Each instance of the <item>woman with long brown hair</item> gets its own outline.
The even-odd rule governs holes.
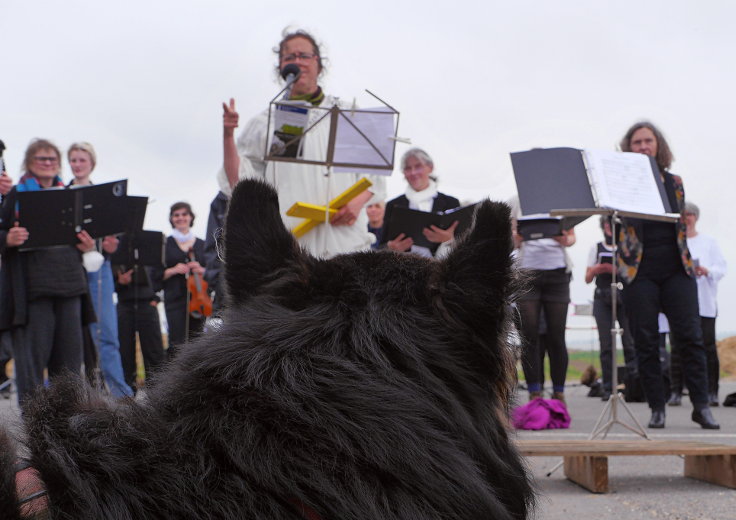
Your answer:
[[[626,132],[620,144],[621,151],[639,153],[655,158],[672,211],[680,213],[680,219],[675,223],[629,218],[625,218],[619,234],[620,252],[618,259],[618,271],[624,283],[624,302],[634,337],[640,377],[651,412],[649,428],[665,428],[665,395],[659,351],[658,312],[662,311],[667,316],[672,332],[681,347],[685,379],[693,406],[692,420],[706,429],[720,429],[708,406],[706,356],[700,324],[695,268],[687,245],[685,213],[685,194],[682,178],[669,172],[673,156],[667,141],[657,127],[647,121],[636,123]]]

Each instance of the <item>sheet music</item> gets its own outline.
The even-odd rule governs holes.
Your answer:
[[[336,138],[334,159],[335,163],[352,163],[381,166],[386,169],[359,168],[355,167],[335,167],[334,172],[355,172],[379,175],[391,175],[394,144],[394,111],[386,106],[376,108],[362,109],[351,112],[345,108],[337,120],[338,124]],[[371,143],[379,150],[380,154],[374,148]]]
[[[598,207],[658,215],[664,214],[665,210],[649,157],[643,154],[600,150],[584,150],[584,155],[591,183],[594,189]]]
[[[301,137],[295,141],[291,142],[295,137],[302,136],[309,121],[309,106],[306,102],[300,101],[283,101],[275,104],[274,117],[274,130],[269,147],[270,155],[281,157],[302,157],[302,141]]]

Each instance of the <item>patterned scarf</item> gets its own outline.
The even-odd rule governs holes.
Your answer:
[[[320,86],[313,94],[304,94],[290,97],[291,100],[295,100],[306,101],[310,103],[314,106],[319,106],[325,97],[325,96]]]

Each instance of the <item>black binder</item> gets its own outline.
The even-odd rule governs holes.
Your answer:
[[[422,231],[432,225],[445,229],[451,226],[453,222],[460,221],[454,233],[457,237],[471,226],[476,207],[476,203],[468,206],[437,213],[420,211],[402,207],[393,207],[388,215],[383,235],[383,241],[393,240],[402,233],[412,238],[414,245],[431,248],[436,245],[426,239]]]
[[[49,189],[37,191],[18,192],[18,217],[19,225],[29,230],[29,239],[18,249],[23,250],[45,247],[65,245],[75,245],[78,241],[75,235],[85,229],[94,239],[124,231],[128,211],[127,206],[127,179],[108,183],[81,187],[70,189]]]

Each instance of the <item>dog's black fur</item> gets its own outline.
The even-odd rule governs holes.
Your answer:
[[[514,356],[507,342],[507,305],[513,285],[509,209],[501,203],[484,202],[478,210],[474,227],[443,262],[389,252],[365,252],[320,261],[303,252],[282,224],[275,192],[265,183],[245,180],[235,188],[226,224],[226,272],[230,303],[221,329],[186,347],[148,389],[146,400],[115,403],[74,382],[57,381],[29,402],[24,414],[29,457],[48,487],[51,518],[106,519],[160,518],[183,519],[304,519],[303,505],[315,510],[322,520],[373,519],[527,519],[533,502],[529,477],[507,431],[508,402],[514,378]],[[0,456],[2,483],[0,518],[19,518],[12,502],[12,457]],[[8,439],[0,439],[0,453],[10,453]]]

